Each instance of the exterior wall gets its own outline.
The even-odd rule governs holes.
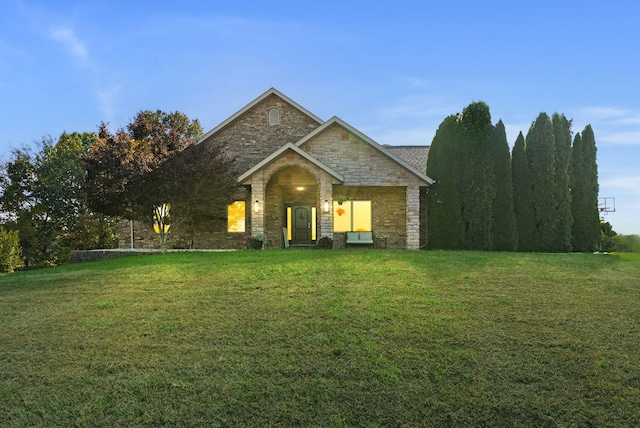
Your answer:
[[[364,187],[356,186],[334,186],[334,195],[342,195],[346,196],[348,200],[371,200],[372,216],[372,228],[374,236],[374,240],[379,240],[388,249],[407,249],[407,233],[406,220],[407,206],[406,187],[374,186],[368,186]]]
[[[347,186],[405,186],[410,185],[419,186],[419,179],[409,171],[381,153],[367,142],[363,141],[340,126],[336,124],[327,129],[319,135],[302,145],[301,148],[312,155],[320,161],[342,175],[345,180],[343,184]]]
[[[160,248],[156,238],[139,222],[121,219],[118,225],[118,235],[119,241],[118,248],[125,249],[129,248],[148,249]],[[133,248],[131,244],[131,233],[133,229]]]
[[[319,126],[317,122],[276,95],[272,94],[206,140],[201,144],[216,143],[222,143],[226,148],[226,155],[236,160],[236,166],[240,175],[261,161],[279,148],[288,143],[295,143]],[[268,111],[276,107],[280,113],[280,125],[269,125],[268,118]]]
[[[246,248],[248,239],[251,235],[251,226],[250,222],[253,206],[250,199],[250,193],[246,190],[241,190],[236,196],[236,200],[245,200],[246,208],[246,231],[242,233],[233,233],[227,232],[226,217],[208,221],[204,221],[193,224],[174,225],[167,243],[168,249],[241,249]],[[118,225],[119,248],[126,249],[132,248],[131,243],[131,229],[133,225],[133,249],[159,249],[160,247],[157,237],[147,229],[139,222],[132,222],[122,219]],[[226,214],[227,210],[221,210]]]
[[[306,151],[328,166],[344,176],[344,186],[350,187],[357,186],[389,186],[402,188],[405,200],[403,204],[402,223],[383,217],[381,221],[394,221],[397,228],[392,242],[400,242],[399,235],[404,237],[403,249],[417,249],[426,238],[421,238],[421,230],[426,231],[426,227],[421,226],[421,212],[426,209],[426,203],[420,204],[420,182],[418,178],[393,160],[385,156],[369,144],[336,124],[307,142],[301,147]],[[374,217],[385,214],[379,211]],[[395,249],[398,244],[388,244]]]

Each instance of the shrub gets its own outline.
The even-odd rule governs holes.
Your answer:
[[[615,244],[615,251],[624,252],[640,252],[640,235],[615,235],[612,239]]]
[[[264,240],[265,242],[265,237],[263,234],[259,234],[259,235],[252,237],[247,238],[247,249],[255,249],[259,250],[263,248]]]
[[[0,272],[12,272],[16,269],[24,266],[24,263],[21,257],[21,249],[19,241],[18,232],[16,231],[8,231],[1,227],[0,228]]]
[[[323,249],[332,249],[333,245],[333,239],[325,236],[319,239],[317,243],[316,248]]]

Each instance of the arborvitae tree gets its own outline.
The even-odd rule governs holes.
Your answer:
[[[440,125],[430,147],[426,173],[436,181],[428,190],[428,219],[429,247],[435,249],[464,249],[464,232],[460,210],[460,199],[458,187],[459,169],[458,118],[455,114],[446,118]]]
[[[515,143],[512,154],[513,199],[517,233],[517,247],[518,251],[534,251],[538,241],[536,235],[535,222],[533,205],[532,180],[525,148],[525,138],[520,131]]]
[[[494,128],[492,136],[490,153],[491,157],[490,162],[493,168],[493,173],[492,180],[495,191],[494,197],[492,203],[492,214],[493,214],[491,226],[492,246],[490,249],[500,251],[515,251],[517,243],[514,210],[513,188],[511,159],[504,123],[500,120]]]
[[[555,187],[552,195],[555,206],[555,214],[553,222],[553,228],[555,232],[553,240],[549,242],[548,250],[556,252],[571,252],[572,219],[570,182],[569,173],[571,153],[571,122],[563,115],[555,113],[552,118],[554,139],[555,159],[553,171]]]
[[[555,142],[552,121],[546,113],[541,113],[531,127],[526,138],[526,152],[532,179],[532,190],[537,242],[533,245],[536,251],[549,252],[556,251],[557,229],[557,223],[554,194],[555,190],[555,178],[554,174],[555,162]]]
[[[582,135],[577,134],[574,140],[571,158],[571,181],[573,225],[572,232],[573,251],[588,252],[598,249],[600,242],[601,230],[598,209],[598,181],[595,138],[591,126],[587,124]]]
[[[464,248],[470,250],[489,250],[492,246],[491,239],[492,207],[495,191],[490,178],[493,171],[489,162],[490,156],[490,140],[493,133],[489,108],[485,102],[475,102],[464,108],[460,123],[460,142],[461,146],[460,157],[462,164],[459,175],[460,185],[461,213],[464,226]]]

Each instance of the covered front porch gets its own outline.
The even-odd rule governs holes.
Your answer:
[[[252,209],[250,215],[251,235],[263,239],[265,248],[314,247],[324,236],[344,245],[365,248],[418,249],[420,242],[419,212],[421,208],[419,187],[395,185],[378,186],[346,185],[341,175],[294,145],[287,145],[239,177],[240,181],[250,189]]]
[[[282,168],[272,175],[266,187],[265,194],[265,210],[264,214],[265,222],[264,232],[267,238],[268,245],[275,248],[290,247],[314,247],[321,236],[331,237],[331,230],[321,230],[322,218],[327,217],[325,223],[331,220],[329,210],[329,200],[324,204],[320,197],[320,186],[315,177],[307,170],[298,166]]]

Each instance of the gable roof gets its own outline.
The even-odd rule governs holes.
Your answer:
[[[336,124],[346,129],[347,131],[352,133],[378,151],[419,178],[422,181],[430,185],[436,182],[414,166],[395,154],[386,147],[379,144],[355,128],[336,116],[334,116],[297,142],[296,146],[300,147],[313,138],[323,132],[329,127]],[[425,163],[425,170],[426,168],[426,161]]]
[[[319,124],[323,124],[323,120],[318,117],[273,87],[268,90],[231,116],[201,137],[196,144],[199,144],[207,139],[211,136],[231,123],[255,106],[270,96],[274,95],[280,98],[295,108],[315,121]]]
[[[238,177],[238,181],[243,184],[248,184],[247,180],[258,171],[276,160],[286,152],[290,150],[296,153],[302,157],[326,172],[336,180],[336,184],[344,182],[344,177],[331,168],[321,162],[297,146],[290,143],[287,143],[274,152],[269,156]]]
[[[427,160],[430,146],[394,146],[385,144],[383,147],[416,168],[420,171],[426,171]]]

